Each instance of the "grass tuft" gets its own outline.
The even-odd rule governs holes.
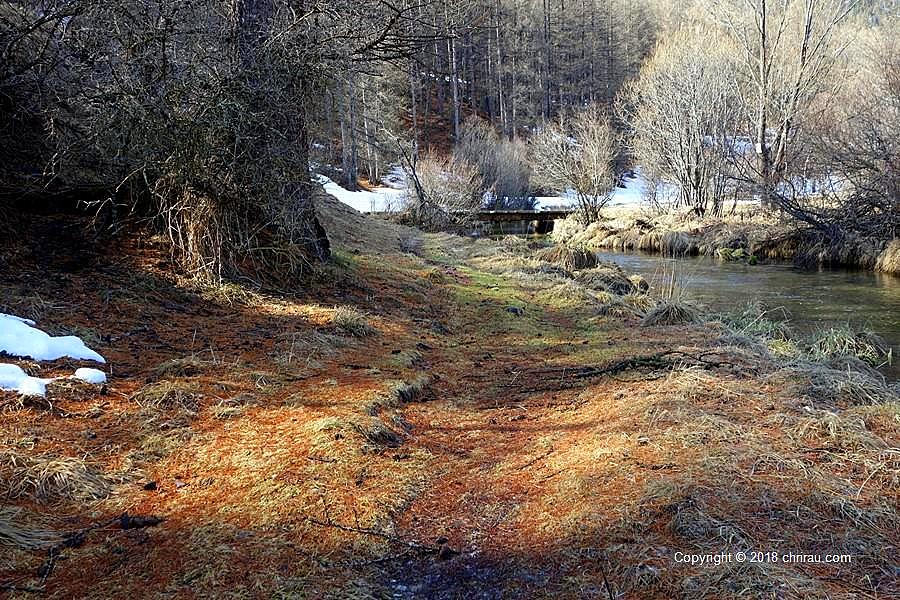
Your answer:
[[[825,360],[838,357],[847,356],[855,357],[874,367],[892,363],[892,350],[883,339],[869,332],[856,332],[848,325],[844,325],[830,328],[819,333],[810,344],[809,353],[811,357],[817,360]]]
[[[596,266],[599,261],[594,253],[582,247],[575,247],[564,244],[559,244],[540,250],[535,253],[535,258],[542,261],[558,265],[569,271],[592,268]]]
[[[138,403],[143,408],[181,408],[192,412],[196,412],[199,402],[199,396],[190,389],[176,382],[164,380],[147,384],[132,395],[131,399]]]
[[[369,324],[368,316],[365,313],[351,307],[343,306],[338,306],[334,310],[331,320],[331,324],[344,334],[356,337],[364,337],[374,335],[378,331]]]
[[[47,455],[28,456],[13,450],[0,451],[0,494],[8,498],[27,498],[41,502],[60,500],[96,500],[106,497],[110,492],[110,484],[103,476],[87,466],[84,461],[76,458]]]
[[[690,324],[699,322],[698,311],[689,305],[677,302],[663,302],[650,310],[640,322],[640,326],[669,326]]]

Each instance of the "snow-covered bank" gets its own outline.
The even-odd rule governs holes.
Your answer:
[[[372,191],[365,190],[351,191],[345,189],[324,175],[316,174],[314,176],[317,182],[321,184],[326,192],[341,202],[350,206],[360,212],[392,212],[399,211],[402,207],[402,201],[406,190],[390,187],[380,187]]]
[[[0,353],[15,357],[28,358],[38,361],[49,361],[61,358],[68,358],[105,363],[105,359],[98,353],[91,349],[77,336],[66,336],[54,337],[37,328],[34,321],[11,315],[0,313]],[[7,363],[0,363],[0,389],[15,391],[20,394],[42,396],[46,395],[46,386],[53,381],[61,379],[72,378],[95,384],[106,383],[106,374],[102,371],[90,368],[78,368],[71,377],[40,378],[28,375],[23,369],[16,365]]]

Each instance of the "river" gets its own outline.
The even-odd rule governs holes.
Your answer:
[[[710,257],[685,257],[676,259],[676,273],[688,299],[715,312],[739,309],[752,301],[759,301],[768,309],[784,309],[791,326],[800,333],[813,333],[836,324],[848,323],[857,328],[864,327],[883,337],[894,350],[894,364],[884,370],[889,379],[900,379],[900,277],[865,271],[838,269],[803,270],[789,263],[770,263],[751,265],[735,262],[722,262]],[[639,273],[653,283],[671,275],[673,260],[656,254],[600,252],[598,258],[617,263],[630,273]]]

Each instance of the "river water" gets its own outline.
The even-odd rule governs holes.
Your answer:
[[[784,309],[791,326],[800,333],[813,333],[836,324],[849,324],[857,328],[866,328],[881,336],[893,347],[894,364],[885,370],[890,379],[900,379],[900,277],[871,272],[840,269],[804,270],[787,263],[770,263],[751,265],[735,262],[722,262],[710,257],[685,257],[675,259],[675,273],[688,299],[707,307],[714,312],[737,310],[752,301],[759,301],[768,309]],[[673,259],[653,254],[600,252],[598,258],[617,263],[630,273],[639,273],[656,285],[671,275]]]

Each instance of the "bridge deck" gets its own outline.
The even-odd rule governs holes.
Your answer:
[[[480,221],[546,221],[566,218],[575,211],[572,210],[548,210],[544,211],[530,210],[492,210],[490,211],[479,211],[477,218]]]

